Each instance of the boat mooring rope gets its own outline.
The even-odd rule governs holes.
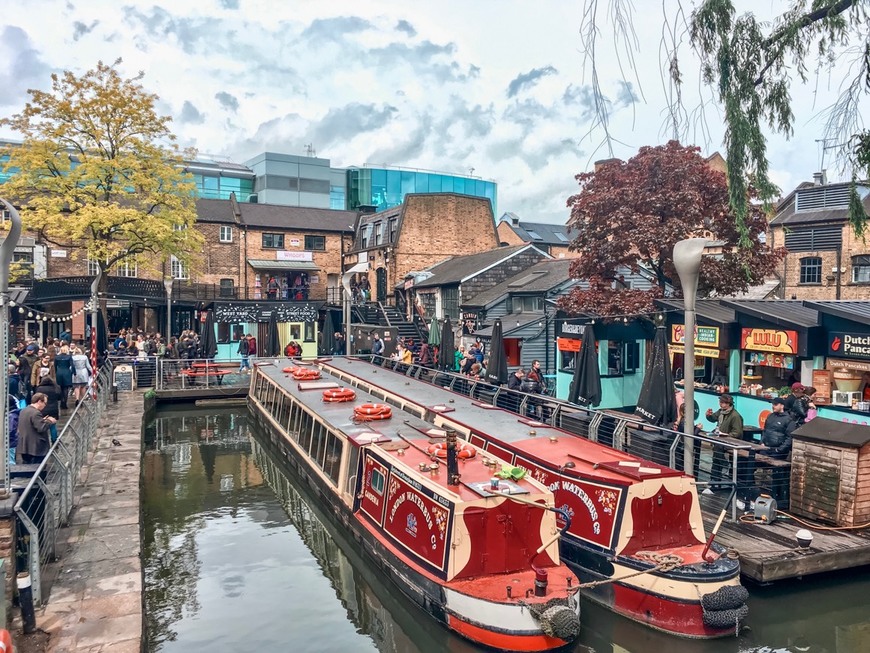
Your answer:
[[[583,589],[589,589],[610,583],[616,582],[649,573],[666,572],[674,569],[684,564],[683,558],[675,554],[661,554],[651,551],[639,551],[634,557],[657,563],[653,567],[621,576],[583,583],[574,586],[570,588],[569,592],[575,593]]]

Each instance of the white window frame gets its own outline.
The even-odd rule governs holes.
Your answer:
[[[189,267],[175,256],[171,254],[170,259],[170,263],[171,275],[173,279],[182,280],[189,280]]]
[[[100,272],[99,262],[93,259],[87,258],[87,272],[88,276],[97,276]]]
[[[219,227],[219,242],[224,243],[233,243],[233,234],[232,227],[227,225],[223,225]]]
[[[122,277],[133,278],[138,277],[138,262],[135,257],[129,257],[117,261],[113,272],[115,276]]]

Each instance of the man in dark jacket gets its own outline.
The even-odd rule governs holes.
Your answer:
[[[766,418],[762,435],[762,444],[769,449],[765,453],[772,457],[780,459],[787,459],[790,453],[792,445],[792,433],[798,424],[785,411],[785,400],[777,396],[772,402],[772,413]]]
[[[240,366],[238,371],[240,374],[250,372],[251,368],[249,361],[249,342],[247,336],[242,335],[239,341],[237,352],[241,358]]]
[[[46,406],[47,398],[45,394],[37,392],[32,397],[31,404],[24,408],[19,415],[18,434],[18,451],[24,464],[37,464],[42,462],[48,453],[50,446],[50,427],[57,422],[53,417],[43,416],[42,411]]]
[[[805,393],[805,387],[799,382],[795,382],[791,387],[792,392],[784,401],[784,407],[785,411],[795,422],[797,427],[801,425],[805,422],[807,415],[807,402],[804,397]]]
[[[523,369],[518,369],[509,377],[508,384],[508,389],[511,390],[521,391],[523,381],[525,374]]]
[[[25,355],[19,358],[19,366],[18,370],[20,383],[19,390],[29,401],[32,392],[31,377],[33,367],[39,359],[37,352],[37,346],[31,343],[27,346]]]

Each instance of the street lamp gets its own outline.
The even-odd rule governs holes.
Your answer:
[[[695,310],[700,266],[704,249],[707,243],[706,238],[691,238],[676,242],[673,251],[673,261],[681,282],[684,301],[684,325],[685,329],[684,346],[684,381],[685,414],[684,421],[684,470],[688,475],[693,475],[694,449],[695,443],[693,438],[694,432],[694,344],[696,319]]]
[[[0,198],[0,202],[5,206],[9,213],[11,226],[8,234],[0,247],[0,350],[4,359],[4,367],[8,358],[9,345],[8,341],[9,327],[9,282],[10,270],[15,248],[18,244],[21,233],[21,220],[16,208],[4,199]],[[2,401],[2,448],[0,452],[3,480],[3,485],[0,489],[0,497],[8,498],[10,490],[9,447],[9,402],[8,373],[4,368],[0,373],[0,401]]]
[[[97,273],[91,285],[91,360],[93,373],[96,377],[98,366],[98,354],[97,350],[98,342],[98,337],[97,337],[99,313],[98,289],[102,274],[102,268],[97,267]],[[96,383],[93,387],[96,388]]]
[[[163,282],[165,286],[167,307],[166,311],[167,315],[166,320],[166,331],[165,335],[167,346],[171,337],[172,324],[171,317],[171,299],[173,284],[173,278],[166,278]]]

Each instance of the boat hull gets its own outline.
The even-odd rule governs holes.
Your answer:
[[[360,546],[367,559],[409,599],[443,626],[476,644],[507,651],[543,651],[556,650],[569,645],[568,641],[545,635],[527,608],[515,603],[495,603],[448,588],[398,559],[391,547],[378,537],[372,524],[366,524],[366,517],[359,517],[350,510],[334,489],[309,467],[304,458],[295,454],[292,441],[272,420],[257,402],[251,403],[260,425],[276,445],[284,449],[289,466],[323,508],[327,509]],[[580,600],[573,600],[573,609],[579,618]]]

